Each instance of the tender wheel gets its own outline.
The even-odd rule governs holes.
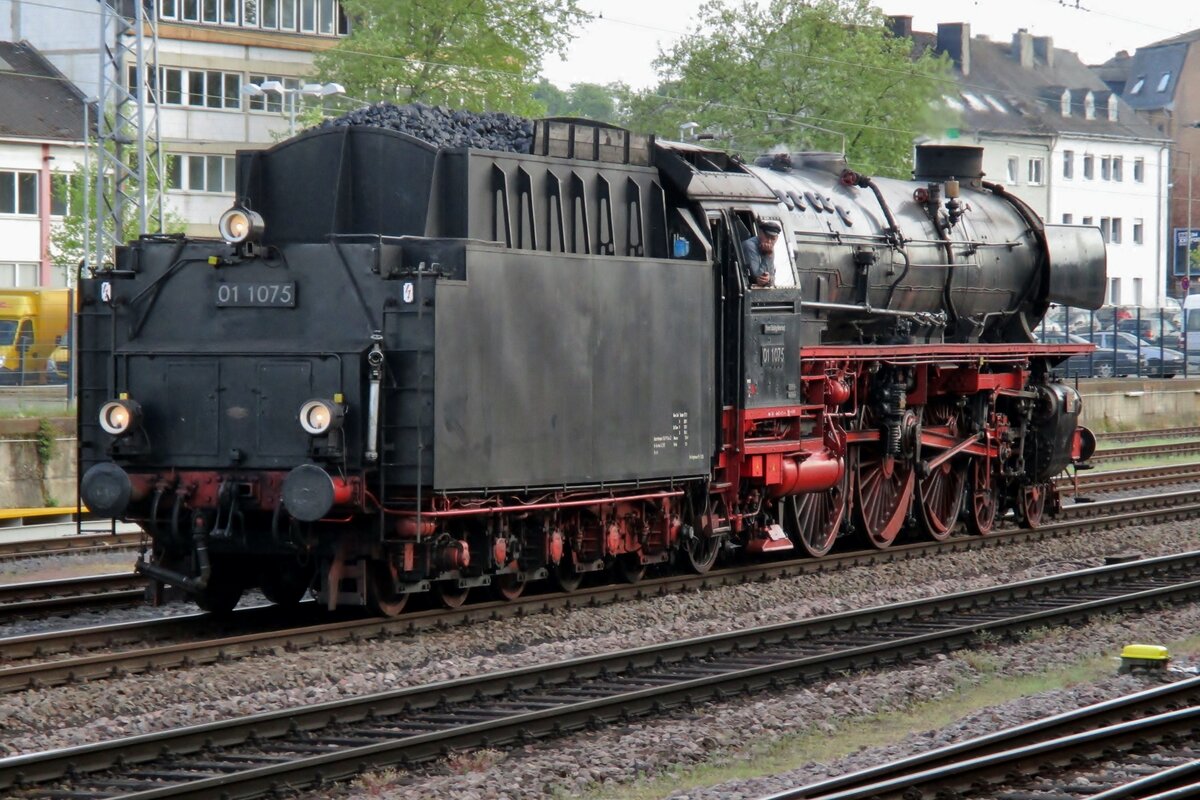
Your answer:
[[[433,587],[433,591],[441,605],[448,609],[457,609],[464,604],[469,594],[469,588],[459,587],[457,580],[445,580],[436,582]]]
[[[999,505],[997,493],[992,478],[988,473],[988,461],[976,457],[972,462],[968,484],[968,498],[967,528],[974,535],[987,535],[993,533]]]
[[[1046,485],[1038,483],[1020,488],[1020,495],[1018,503],[1018,522],[1022,528],[1036,528],[1042,525],[1048,491]]]
[[[707,536],[702,533],[693,533],[680,543],[680,552],[683,558],[683,562],[689,570],[697,574],[704,574],[711,570],[717,559],[721,546],[721,537],[713,536]]]
[[[634,553],[627,553],[618,556],[614,566],[617,576],[623,581],[627,583],[636,583],[640,581],[644,578],[646,571],[646,565],[642,563],[639,556]]]
[[[260,578],[260,586],[265,598],[276,605],[291,606],[299,603],[312,584],[315,572],[312,565],[302,565],[296,564],[291,567],[273,571],[269,569],[263,571]]]
[[[520,597],[526,588],[526,579],[520,571],[503,573],[494,576],[492,585],[498,597],[503,600],[512,601]],[[520,569],[515,562],[510,562],[509,568]]]
[[[370,612],[377,615],[392,617],[399,615],[405,608],[409,595],[396,589],[396,575],[389,564],[383,562],[371,561],[367,563],[367,607]]]
[[[238,603],[243,593],[243,586],[238,582],[223,581],[219,576],[214,576],[212,582],[204,589],[194,594],[193,599],[202,610],[212,613],[221,614],[230,612]]]
[[[823,492],[801,494],[789,498],[790,514],[784,513],[785,528],[790,538],[812,557],[826,556],[834,544],[846,515],[849,495],[850,472],[847,468],[838,484]]]
[[[883,455],[876,446],[858,447],[854,472],[855,512],[858,525],[871,545],[884,550],[894,542],[904,523],[913,494],[915,477],[911,464],[901,459]]]
[[[554,585],[561,591],[570,593],[578,590],[584,581],[584,574],[577,571],[572,559],[569,554],[564,556],[557,566],[551,571],[551,579]]]
[[[919,480],[920,513],[925,531],[935,540],[942,541],[949,537],[957,523],[963,500],[963,490],[967,480],[967,466],[960,459],[952,459],[941,464]],[[944,428],[951,437],[958,438],[957,410],[947,403],[938,403],[925,408],[923,428]]]

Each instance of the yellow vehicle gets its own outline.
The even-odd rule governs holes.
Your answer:
[[[65,374],[66,364],[56,364],[55,374],[51,374],[48,366],[60,344],[67,341],[69,314],[69,295],[66,289],[0,289],[0,385],[22,385],[41,384],[59,379]]]

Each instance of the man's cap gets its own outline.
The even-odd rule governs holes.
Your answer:
[[[777,222],[769,220],[761,221],[759,226],[762,233],[771,237],[777,237],[782,231],[781,225]]]

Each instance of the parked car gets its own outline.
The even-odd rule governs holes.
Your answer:
[[[1135,351],[1119,347],[1114,351],[1111,346],[1106,350],[1099,348],[1091,353],[1071,356],[1056,366],[1055,370],[1067,378],[1078,377],[1096,377],[1105,378],[1129,376],[1144,373],[1144,361],[1139,363],[1139,354]],[[1047,344],[1093,344],[1088,339],[1076,334],[1044,333],[1039,332],[1038,341]]]
[[[1140,339],[1132,333],[1119,330],[1115,332],[1111,331],[1084,332],[1079,335],[1097,345],[1097,352],[1112,352],[1114,348],[1133,352],[1142,365],[1140,374],[1152,377],[1170,378],[1184,371],[1185,356],[1182,352]]]

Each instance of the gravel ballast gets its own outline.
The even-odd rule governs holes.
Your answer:
[[[1102,563],[1104,556],[1134,551],[1147,556],[1195,549],[1194,524],[1180,523],[1065,538],[1027,547],[1005,547],[777,581],[499,621],[389,640],[284,653],[205,667],[24,692],[0,698],[0,725],[7,733],[0,750],[7,755],[78,744],[355,695],[779,621],[831,613],[1042,576]],[[1061,633],[1051,648],[1037,642],[1004,648],[994,667],[982,672],[973,656],[961,655],[878,674],[857,675],[828,685],[714,705],[689,715],[636,723],[508,753],[483,754],[409,776],[393,796],[442,797],[551,796],[549,785],[571,793],[589,785],[627,782],[640,775],[660,775],[673,766],[696,764],[744,742],[768,740],[804,730],[814,720],[822,724],[944,696],[956,688],[1001,674],[1022,674],[1047,667],[1045,652],[1063,660],[1110,654],[1128,641],[1178,638],[1199,628],[1200,613],[1191,607]],[[478,779],[488,792],[461,794]]]

